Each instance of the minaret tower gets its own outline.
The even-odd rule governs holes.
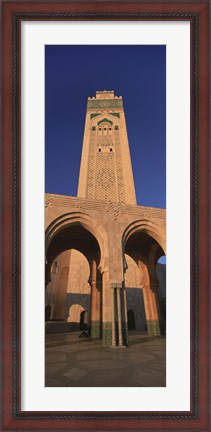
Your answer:
[[[135,190],[128,141],[126,125],[122,97],[118,97],[114,95],[114,91],[96,91],[96,97],[88,98],[84,134],[78,189],[78,197],[119,203],[136,204]]]

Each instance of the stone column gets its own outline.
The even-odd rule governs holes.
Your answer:
[[[100,292],[97,288],[97,265],[95,260],[92,260],[91,267],[91,336],[92,338],[96,338],[100,337],[100,329],[101,325],[100,320]]]
[[[123,284],[122,294],[123,304],[124,316],[122,325],[123,337],[123,344],[127,346],[128,346],[128,329],[127,312],[127,302],[126,291],[125,284]]]
[[[157,333],[161,333],[159,334],[162,335],[164,334],[164,324],[162,311],[160,302],[160,298],[158,290],[158,284],[157,282],[155,283],[151,283],[150,290],[151,288],[152,296],[152,300],[153,306],[157,313],[157,323],[155,323],[157,327]],[[156,328],[154,330],[156,333]]]
[[[123,346],[122,329],[122,325],[121,308],[121,302],[120,291],[122,289],[118,287],[117,290],[117,308],[118,324],[118,328],[119,342],[119,346]]]
[[[116,289],[115,288],[111,288],[112,300],[112,346],[115,347],[116,345],[116,322],[115,305],[115,293]]]
[[[153,284],[149,285],[147,283],[143,289],[144,302],[146,318],[147,328],[148,335],[152,335],[159,336],[163,334],[163,326],[162,315],[159,300],[157,288],[157,285]]]
[[[113,317],[112,308],[112,294],[110,285],[108,279],[108,273],[109,272],[105,271],[102,274],[102,329],[103,345],[106,346],[112,346],[112,321],[113,323],[112,315]]]

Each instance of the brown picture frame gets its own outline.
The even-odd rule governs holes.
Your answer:
[[[208,61],[209,57],[208,46],[210,1],[184,1],[171,3],[167,2],[132,2],[93,2],[17,2],[3,1],[2,6],[3,52],[3,224],[3,304],[2,310],[3,324],[2,344],[3,350],[3,395],[2,430],[148,430],[198,430],[209,431],[208,354],[208,271],[209,267],[208,256],[208,164],[209,160],[208,149]],[[45,20],[169,20],[188,20],[191,24],[191,199],[191,393],[191,410],[187,412],[37,412],[21,411],[21,377],[20,373],[21,357],[20,323],[21,319],[21,304],[20,300],[21,290],[20,272],[21,256],[20,228],[21,208],[21,189],[20,174],[21,170],[20,89],[20,25],[22,20],[39,20]]]

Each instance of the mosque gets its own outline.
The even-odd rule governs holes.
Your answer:
[[[165,333],[165,265],[158,264],[159,258],[166,254],[166,210],[137,205],[122,96],[115,96],[114,91],[97,91],[95,97],[88,97],[77,197],[49,194],[45,194],[46,290],[45,312],[47,333],[68,332],[79,330],[89,330],[91,338],[101,338],[103,346],[123,347],[128,345],[128,331],[137,330],[145,332],[149,335],[159,336]]]

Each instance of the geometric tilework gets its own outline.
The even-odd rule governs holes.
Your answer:
[[[103,322],[102,325],[102,331],[103,341],[103,345],[106,346],[106,345],[111,346],[112,344],[112,323],[110,322]]]
[[[160,324],[159,320],[147,320],[147,331],[148,335],[160,336],[163,332],[162,333],[161,322]]]
[[[123,107],[123,103],[122,99],[108,99],[106,100],[88,100],[87,106],[87,110],[91,109],[92,110],[104,108],[121,108]]]
[[[100,338],[101,336],[101,322],[99,321],[95,321],[91,320],[91,338]]]
[[[92,126],[90,133],[89,156],[88,161],[87,184],[87,190],[86,197],[89,198],[107,202],[116,202],[125,203],[126,199],[121,150],[119,127],[115,126],[113,128],[111,120],[104,118],[98,123],[98,127]]]

